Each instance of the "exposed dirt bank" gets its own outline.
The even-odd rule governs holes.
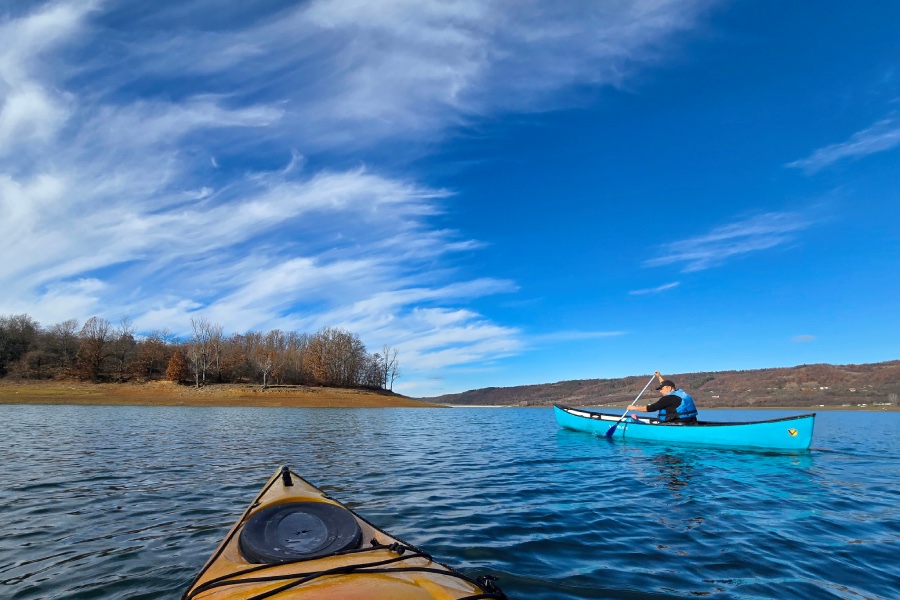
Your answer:
[[[388,392],[299,386],[271,387],[263,391],[260,386],[234,384],[210,385],[199,388],[166,382],[107,384],[101,383],[12,381],[2,380],[0,384],[0,404],[114,405],[234,407],[238,406],[271,407],[337,408],[435,407],[433,403],[424,402]]]

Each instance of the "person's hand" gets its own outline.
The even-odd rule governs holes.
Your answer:
[[[632,413],[631,417],[635,420],[638,420],[638,416],[637,413]]]
[[[655,376],[661,380],[662,379],[661,374],[658,370],[654,372]]]

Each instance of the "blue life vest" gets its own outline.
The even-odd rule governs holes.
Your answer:
[[[681,397],[681,402],[675,410],[675,414],[667,415],[666,409],[659,410],[658,415],[660,421],[670,421],[696,419],[698,412],[694,404],[693,398],[681,389],[677,389],[669,394]]]

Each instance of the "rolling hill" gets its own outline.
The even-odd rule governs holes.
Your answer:
[[[900,391],[900,360],[872,364],[846,365],[814,364],[783,368],[731,371],[663,374],[694,397],[699,407],[716,408],[737,407],[821,407],[891,405],[897,408]],[[614,379],[591,379],[509,387],[493,387],[421,399],[434,403],[469,406],[549,406],[556,403],[577,406],[624,406],[635,398],[649,379],[648,374]],[[643,405],[659,396],[652,387],[641,397]]]

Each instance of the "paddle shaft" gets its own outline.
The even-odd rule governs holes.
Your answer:
[[[626,410],[616,423],[610,427],[606,434],[607,437],[611,437],[620,422],[626,417],[628,412],[628,407]],[[657,376],[654,374],[641,391],[635,399],[629,406],[637,402],[650,385],[653,383]]]

